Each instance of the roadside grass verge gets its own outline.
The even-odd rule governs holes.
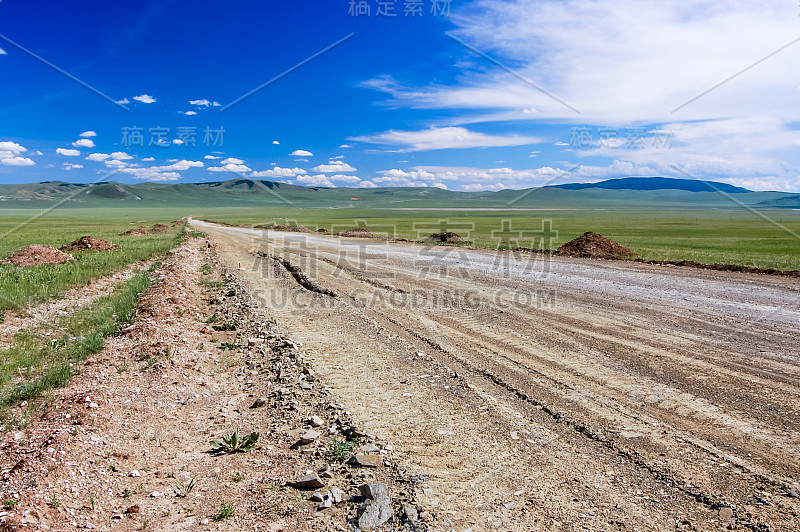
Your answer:
[[[147,260],[166,253],[178,244],[185,231],[184,227],[172,228],[166,232],[140,237],[111,237],[105,233],[111,232],[108,227],[103,231],[95,231],[76,223],[62,226],[55,224],[48,229],[36,226],[26,227],[8,238],[14,242],[3,242],[2,257],[28,244],[37,243],[59,247],[85,234],[108,239],[121,247],[117,250],[97,252],[91,251],[73,253],[75,260],[62,264],[21,267],[0,263],[0,312],[7,311],[19,312],[30,306],[62,296],[68,289],[87,284],[92,280],[106,276],[122,269],[134,262]],[[117,235],[123,230],[129,228],[129,224],[117,224],[112,234]]]
[[[124,326],[134,321],[139,297],[153,282],[149,272],[140,272],[116,288],[113,293],[103,297],[65,317],[59,322],[60,332],[57,337],[46,337],[41,329],[23,329],[16,334],[14,343],[10,348],[0,351],[0,422],[5,423],[5,431],[11,426],[20,424],[21,420],[13,419],[10,415],[10,408],[24,401],[35,401],[54,389],[64,386],[77,371],[77,365],[91,355],[103,349],[106,337],[115,334]]]

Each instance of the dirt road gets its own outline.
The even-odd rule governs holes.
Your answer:
[[[409,474],[427,476],[422,503],[437,516],[440,529],[475,530],[713,530],[717,529],[800,530],[800,282],[791,279],[615,262],[545,259],[541,256],[221,227],[196,221],[192,223],[217,243],[220,255],[291,336],[305,344],[322,379],[370,432],[392,441]],[[307,288],[330,290],[336,297]]]

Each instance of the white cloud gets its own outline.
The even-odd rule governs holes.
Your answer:
[[[119,170],[120,172],[132,175],[134,178],[149,181],[173,181],[177,180],[182,176],[177,172],[162,172],[154,168],[123,168]]]
[[[0,55],[7,55],[7,52],[1,48],[0,49]]]
[[[313,152],[312,154],[311,152],[306,150],[299,149],[294,151],[289,155],[293,156],[302,157],[309,157],[313,156]]]
[[[143,163],[144,162],[151,162],[155,160],[155,158],[153,157],[142,158]]]
[[[95,143],[91,140],[87,138],[83,138],[76,141],[72,143],[73,146],[78,147],[93,148],[95,147]]]
[[[28,150],[19,144],[9,141],[0,141],[0,152],[20,153]]]
[[[199,161],[180,160],[170,165],[166,166],[154,166],[149,169],[159,172],[184,171],[193,168],[200,168],[205,166],[203,162]]]
[[[333,181],[339,181],[349,183],[358,183],[362,181],[359,177],[351,175],[342,175],[336,174],[338,175],[333,175],[329,178]]]
[[[93,153],[86,157],[86,160],[95,161],[97,162],[104,161],[110,157],[110,155],[109,154],[101,153]]]
[[[0,164],[10,166],[30,166],[35,165],[34,161],[28,158],[16,156],[2,158],[2,153],[0,153]]]
[[[130,155],[124,152],[114,152],[110,154],[110,157],[116,160],[129,160],[134,158]]]
[[[252,171],[247,165],[239,164],[229,163],[219,167],[209,167],[208,170],[215,172],[229,172],[241,174]]]
[[[352,146],[348,144],[343,144],[338,147],[342,148],[352,148]]]
[[[172,143],[177,145],[181,145],[184,144],[184,141],[180,139],[173,139]]]
[[[79,164],[74,164],[64,163],[65,169],[68,170],[76,169],[80,169],[84,168],[84,166]]]
[[[244,163],[244,161],[240,159],[231,157],[223,160],[220,163],[220,165],[226,165],[230,164],[235,165],[240,165]]]
[[[131,102],[126,98],[122,98],[124,99],[115,102],[115,103],[123,105],[129,104]]]
[[[388,146],[403,147],[398,151],[418,151],[457,148],[497,147],[514,146],[541,143],[541,138],[512,135],[491,135],[470,131],[462,127],[432,127],[425,130],[415,131],[402,131],[390,130],[382,133],[352,138],[352,140]]]
[[[215,156],[211,155],[207,155],[203,157],[205,158],[203,159],[212,160],[220,159],[220,157]]]
[[[157,100],[151,96],[147,94],[143,94],[138,96],[133,97],[133,99],[138,101],[142,103],[148,104],[155,103]]]
[[[91,131],[86,131],[80,134],[79,136],[84,138],[95,137],[97,136],[97,133],[94,131],[89,130]]]
[[[190,110],[183,113],[185,115],[190,116],[197,115],[197,112],[195,111]]]
[[[376,188],[379,186],[377,185],[371,181],[367,180],[360,182],[358,185],[359,188]]]
[[[343,161],[336,160],[329,163],[330,164],[325,164],[319,165],[313,168],[313,171],[318,172],[328,173],[345,172],[354,172],[358,170]]]
[[[250,175],[253,177],[269,177],[273,178],[286,177],[291,177],[297,175],[303,175],[307,174],[306,170],[299,168],[282,168],[276,165],[274,168],[262,171],[257,171]]]
[[[335,186],[332,182],[326,175],[322,174],[315,175],[301,175],[296,178],[297,183],[314,186],[319,186],[326,187],[335,188]]]
[[[126,168],[130,166],[129,164],[123,161],[112,159],[108,160],[106,160],[104,164],[108,167],[111,168]]]
[[[215,101],[213,101],[213,102],[207,99],[201,99],[197,100],[193,100],[188,102],[192,105],[194,105],[200,107],[208,107],[212,106],[217,107],[222,105]]]
[[[80,151],[76,149],[68,149],[58,148],[55,153],[65,156],[78,156],[80,155]]]
[[[279,145],[280,143],[279,141],[275,140],[273,140],[272,143],[274,145]]]

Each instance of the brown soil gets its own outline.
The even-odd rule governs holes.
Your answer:
[[[456,233],[452,232],[444,232],[430,235],[427,240],[432,242],[451,243],[461,243],[466,242],[461,236]]]
[[[304,233],[309,233],[312,231],[306,227],[302,225],[298,225],[291,228],[292,233],[293,232]]]
[[[73,259],[73,256],[56,249],[49,246],[35,244],[26,246],[9,257],[6,261],[8,263],[23,266],[29,266],[47,264],[58,264],[66,262]]]
[[[157,232],[165,232],[170,228],[166,225],[162,224],[155,224],[152,229],[152,231]]]
[[[350,237],[373,238],[373,234],[365,228],[359,227],[355,228],[340,233],[341,236]]]
[[[114,250],[119,248],[118,246],[110,242],[90,236],[84,236],[60,248],[61,251],[70,252],[91,250],[96,251]]]
[[[676,261],[658,261],[653,260],[649,261],[640,261],[650,264],[685,267],[721,271],[729,271],[770,275],[794,277],[800,277],[800,271],[796,270],[779,270],[771,268],[761,268],[749,266],[726,264],[706,264],[688,260]]]
[[[557,254],[563,256],[582,257],[598,259],[632,259],[638,257],[635,253],[629,249],[603,236],[593,232],[587,232],[579,237],[565,244],[558,248]]]
[[[278,224],[275,223],[267,225],[258,225],[253,228],[272,230],[275,231],[291,231],[291,226],[284,224]]]
[[[152,234],[144,227],[139,227],[130,230],[122,234],[122,236],[144,236]]]

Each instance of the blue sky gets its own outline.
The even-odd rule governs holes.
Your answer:
[[[799,190],[800,86],[800,6],[791,2],[700,1],[480,0],[334,0],[295,2],[146,1],[131,3],[2,0],[0,12],[0,184],[43,181],[211,181],[250,177],[311,186],[437,186],[455,190],[492,190],[639,175],[659,175],[719,180],[758,190]],[[124,128],[140,128],[144,147],[124,138]],[[283,77],[240,100],[245,95],[283,73]],[[395,18],[378,12],[393,7]],[[370,13],[350,11],[366,5]]]

